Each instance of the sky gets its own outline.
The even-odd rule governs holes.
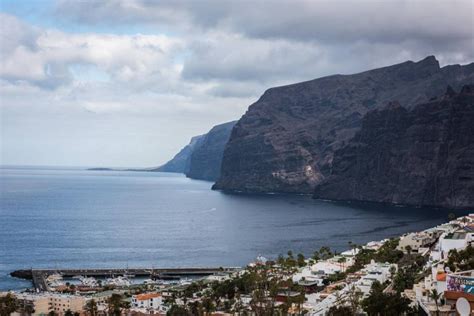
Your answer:
[[[273,0],[214,0],[185,1],[177,0],[80,0],[76,1],[50,0],[0,0],[0,145],[2,165],[90,166],[115,167],[144,167],[157,166],[168,160],[194,136],[205,133],[214,125],[240,118],[251,104],[268,88],[334,74],[348,74],[410,60],[417,61],[434,54],[442,66],[450,64],[466,64],[474,61],[474,2],[467,0],[438,1],[434,0],[359,1]]]

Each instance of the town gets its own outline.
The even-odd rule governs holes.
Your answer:
[[[338,254],[327,247],[322,247],[308,258],[301,254],[288,253],[271,261],[261,256],[244,268],[223,268],[189,272],[186,276],[170,273],[157,273],[148,270],[149,278],[138,278],[139,270],[124,269],[120,275],[112,275],[118,272],[109,271],[110,277],[102,278],[89,275],[78,275],[72,276],[52,270],[39,274],[42,286],[22,291],[0,292],[0,315],[47,315],[54,316],[91,315],[316,315],[474,315],[474,214],[457,218],[451,213],[449,222],[420,232],[412,232],[399,237],[359,245],[349,242],[347,250]]]

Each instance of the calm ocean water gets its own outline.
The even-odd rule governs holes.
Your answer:
[[[0,172],[0,289],[19,289],[30,285],[26,282],[8,277],[9,272],[20,268],[125,267],[242,266],[260,254],[271,258],[290,250],[309,254],[325,244],[340,251],[348,247],[348,241],[363,243],[430,227],[447,220],[447,211],[381,206],[360,206],[317,201],[305,196],[265,195],[233,195],[210,190],[212,183],[187,179],[183,175],[161,173],[100,171],[18,168],[3,167]]]

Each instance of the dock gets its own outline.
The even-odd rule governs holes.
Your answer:
[[[48,276],[55,274],[59,274],[64,277],[68,278],[79,275],[88,277],[105,278],[110,278],[122,275],[131,275],[139,277],[150,277],[150,278],[162,276],[167,277],[193,276],[202,277],[224,272],[235,272],[241,269],[237,267],[220,267],[216,268],[212,267],[199,267],[197,268],[129,268],[119,269],[115,268],[105,269],[39,269],[19,270],[13,271],[10,275],[13,277],[31,280],[36,291],[41,292],[48,291],[48,288],[46,280]]]

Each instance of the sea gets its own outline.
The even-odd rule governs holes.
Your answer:
[[[16,269],[47,268],[53,269],[66,268],[199,267],[244,266],[259,256],[274,258],[289,251],[310,255],[324,245],[340,252],[349,248],[349,242],[361,244],[428,228],[447,221],[449,211],[425,208],[399,207],[376,204],[354,204],[315,200],[305,195],[262,194],[258,195],[225,193],[211,190],[212,182],[193,180],[179,174],[150,172],[114,171],[93,171],[82,168],[21,167],[2,166],[0,170],[0,290],[20,290],[31,286],[30,282],[10,277],[9,273]],[[459,216],[466,213],[454,212]]]

